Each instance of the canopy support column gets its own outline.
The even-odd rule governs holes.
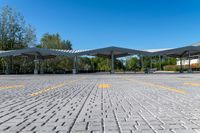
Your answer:
[[[115,73],[114,66],[114,54],[112,50],[111,52],[111,74]]]
[[[191,62],[190,51],[188,51],[188,55],[189,65],[188,72],[191,73],[192,71],[191,66]]]
[[[182,61],[182,57],[180,55],[180,73],[183,73],[183,68]]]
[[[4,58],[5,60],[4,59],[5,63],[5,74],[7,75],[12,73],[12,56],[9,56]]]
[[[38,74],[39,62],[37,55],[35,55],[34,64],[35,65],[34,70],[34,74]]]
[[[141,71],[144,71],[144,66],[143,57],[144,56],[140,55],[141,65]]]
[[[44,74],[44,70],[43,65],[44,60],[42,58],[40,61],[40,74]]]
[[[5,60],[5,73],[6,75],[10,74],[10,69],[9,65],[8,60]]]
[[[162,58],[159,54],[159,69],[161,72],[162,68]]]
[[[74,73],[72,74],[77,74],[77,56],[74,56],[73,67],[72,72]]]

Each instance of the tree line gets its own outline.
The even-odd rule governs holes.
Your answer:
[[[10,50],[21,49],[31,47],[57,49],[72,50],[74,45],[68,40],[62,39],[59,33],[52,34],[46,33],[41,37],[38,44],[36,44],[36,30],[29,24],[27,24],[22,14],[13,9],[8,6],[4,6],[0,11],[0,50]],[[0,73],[4,73],[6,68],[5,69],[6,64],[4,63],[8,63],[8,66],[12,73],[33,73],[34,65],[33,60],[26,57],[9,57],[5,58],[0,58]],[[101,71],[110,71],[111,63],[110,59],[106,58],[98,57],[78,57],[78,70],[88,72]],[[44,68],[44,72],[49,73],[64,73],[71,72],[73,65],[73,59],[68,57],[61,57],[60,56],[53,58],[44,60],[40,65]],[[131,57],[123,58],[115,60],[115,69],[118,71],[138,71],[142,70],[141,59],[137,56],[133,56]],[[167,57],[165,57],[162,62],[161,66],[175,64],[177,59]],[[150,67],[150,57],[143,57],[143,62],[144,68]],[[153,67],[159,68],[160,65],[158,57],[153,57]]]

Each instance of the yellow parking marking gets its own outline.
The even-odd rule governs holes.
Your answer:
[[[160,88],[168,90],[174,92],[184,94],[188,93],[184,91],[179,89],[169,87],[160,85],[155,85],[154,83],[154,86],[160,87]]]
[[[106,88],[110,88],[110,85],[108,84],[100,84],[99,83],[98,88],[105,89]]]
[[[51,87],[46,88],[34,93],[30,94],[30,96],[36,96],[43,93],[48,91],[51,90],[61,87],[62,87],[66,84],[61,83],[63,84],[61,84]]]
[[[195,86],[200,86],[200,83],[197,83],[185,82],[184,85]]]
[[[75,80],[68,82],[59,84],[54,86],[48,87],[34,93],[28,94],[31,96],[36,96],[51,90],[59,88],[71,83],[78,81],[81,81],[79,80]]]
[[[144,84],[148,86],[151,86],[160,88],[174,92],[182,94],[186,94],[187,92],[182,90],[170,87],[156,84],[152,83],[139,81],[138,80],[135,82],[139,83]],[[131,81],[132,80],[126,79],[127,80]]]
[[[14,85],[12,86],[0,86],[0,89],[11,89],[20,88],[24,88],[24,85]]]

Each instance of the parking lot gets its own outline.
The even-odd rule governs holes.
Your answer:
[[[111,133],[166,133],[200,133],[200,74],[121,74],[117,74],[111,75],[107,74],[94,74],[86,75],[81,75],[0,75],[0,132],[6,132],[10,133],[15,132],[22,132],[26,133],[31,132],[53,132],[57,133],[68,132],[78,132],[83,133],[87,132],[102,133],[100,132]]]

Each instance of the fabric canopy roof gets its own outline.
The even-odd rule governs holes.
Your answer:
[[[111,46],[113,47],[108,47],[96,49],[88,50],[64,50],[56,49],[36,48],[28,48],[16,50],[2,51],[0,51],[0,57],[15,56],[33,56],[37,55],[37,57],[42,59],[51,58],[57,56],[57,55],[62,56],[66,56],[70,57],[87,55],[90,56],[96,56],[107,57],[111,57],[111,55],[114,55],[115,58],[133,55],[155,56],[164,55],[177,58],[182,57],[188,57],[189,53],[190,55],[191,56],[200,54],[200,47],[198,46],[187,46],[178,48],[170,49],[154,52],[150,52],[139,50],[125,48],[117,47]]]
[[[106,57],[110,57],[112,53],[114,53],[112,54],[116,57],[122,57],[132,55],[148,55],[152,54],[149,52],[138,50],[131,49],[125,48],[117,47],[111,46],[113,47],[108,47],[96,49],[90,50],[85,51],[77,53],[77,55],[84,55],[97,56]]]
[[[196,46],[187,46],[183,47],[177,48],[166,50],[155,52],[152,53],[152,56],[164,55],[172,57],[178,57],[176,58],[183,57],[188,57],[189,53],[190,53],[191,56],[194,55],[200,54],[200,47]]]
[[[72,53],[68,53],[60,51],[50,49],[40,48],[27,48],[25,49],[14,50],[4,51],[0,51],[0,57],[15,56],[33,56],[37,55],[37,58],[39,58],[43,59],[55,57],[57,55],[64,56],[68,55],[66,56],[73,56],[73,54]]]

